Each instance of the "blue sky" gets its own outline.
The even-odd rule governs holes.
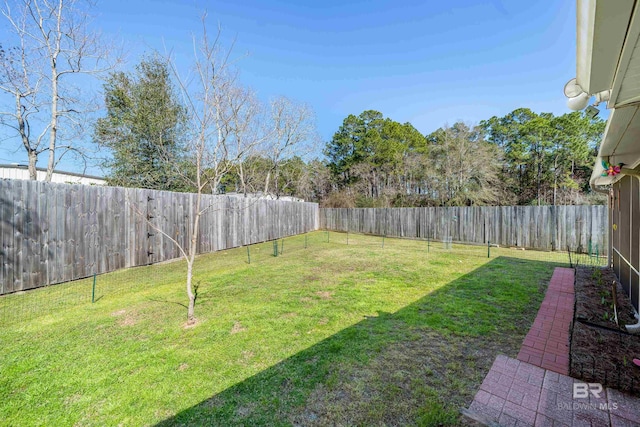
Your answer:
[[[212,1],[103,0],[98,2],[93,26],[111,40],[120,40],[127,52],[127,67],[133,67],[144,52],[171,50],[184,67],[192,56],[191,36],[201,34],[200,16],[206,8],[210,30],[221,24],[226,46],[235,38],[234,50],[242,82],[254,89],[263,100],[282,95],[309,104],[316,113],[319,133],[324,141],[328,141],[347,115],[374,109],[399,122],[410,122],[420,131],[426,134],[459,120],[475,123],[495,115],[504,115],[519,107],[559,114],[568,112],[562,90],[564,83],[575,75],[575,1],[409,1],[301,1],[264,0]],[[26,163],[25,150],[15,150],[3,136],[0,140],[0,162]],[[66,162],[59,169],[74,170],[74,165]],[[101,174],[99,168],[89,168],[88,173]]]

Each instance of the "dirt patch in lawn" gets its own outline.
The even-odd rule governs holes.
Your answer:
[[[111,313],[112,316],[119,318],[117,324],[122,327],[133,326],[138,322],[138,318],[136,313],[127,311],[123,309],[115,312]]]
[[[319,291],[315,293],[318,296],[322,299],[332,299],[333,293],[334,292],[326,291]]]
[[[640,336],[627,334],[624,325],[636,323],[632,306],[626,294],[616,279],[612,270],[608,268],[577,267],[576,272],[576,282],[575,286],[576,300],[574,322],[571,340],[571,359],[570,372],[571,376],[590,382],[595,382],[640,396],[640,368],[632,363],[633,358],[640,358]],[[614,283],[617,304],[614,312]],[[617,311],[618,322],[615,321]]]
[[[235,334],[246,331],[248,329],[242,325],[239,321],[235,321],[233,326],[231,329],[230,334]]]

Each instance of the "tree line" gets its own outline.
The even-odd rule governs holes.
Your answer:
[[[401,124],[385,117],[378,111],[365,111],[357,116],[349,115],[326,146],[325,152],[331,190],[323,202],[329,206],[445,206],[484,205],[537,205],[602,203],[601,197],[590,192],[589,180],[597,151],[606,123],[598,118],[590,118],[579,111],[556,116],[550,113],[536,113],[527,108],[520,108],[502,117],[492,117],[475,125],[459,122],[444,126],[427,135],[422,135],[409,123]]]
[[[246,195],[267,194],[273,197],[294,196],[333,207],[581,204],[602,202],[589,189],[588,182],[598,143],[602,137],[605,121],[576,112],[555,116],[550,113],[536,113],[526,108],[517,109],[503,117],[492,117],[475,125],[457,122],[423,136],[411,123],[400,123],[369,109],[356,116],[350,114],[323,148],[324,158],[305,159],[318,143],[311,108],[282,97],[263,106],[251,91],[241,87],[233,80],[221,97],[216,113],[221,124],[215,129],[224,139],[226,152],[236,151],[236,158],[225,158],[216,179],[209,182],[208,193],[238,192]],[[168,63],[157,55],[141,60],[134,73],[111,73],[104,87],[107,116],[97,120],[93,139],[112,154],[106,161],[109,182],[114,185],[181,191],[195,191],[193,162],[184,146],[187,118],[171,76]]]
[[[372,109],[346,117],[330,141],[324,143],[323,158],[304,158],[317,142],[311,109],[282,97],[263,107],[248,89],[235,88],[227,97],[225,128],[242,152],[236,159],[226,159],[224,171],[206,191],[216,193],[235,192],[247,195],[267,194],[273,197],[294,196],[332,207],[504,205],[536,205],[602,203],[599,196],[590,192],[588,182],[605,121],[576,112],[555,116],[550,113],[536,113],[526,108],[517,109],[502,117],[492,117],[473,126],[462,122],[444,126],[425,136],[409,123],[399,123]],[[193,169],[181,141],[185,126],[185,118],[166,63],[155,57],[142,60],[134,74],[112,73],[105,86],[106,116],[96,122],[94,139],[110,150],[112,155],[105,164],[110,170],[110,184],[178,191],[194,191],[193,179],[184,179]]]

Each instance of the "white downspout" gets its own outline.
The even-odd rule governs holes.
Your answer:
[[[634,317],[636,318],[637,322],[638,323],[627,325],[625,325],[625,329],[631,334],[640,334],[640,316],[634,307]]]

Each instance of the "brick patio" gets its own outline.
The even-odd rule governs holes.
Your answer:
[[[640,399],[609,388],[604,389],[596,399],[591,393],[588,398],[573,398],[574,383],[582,382],[566,375],[569,369],[569,336],[573,314],[574,295],[573,290],[573,269],[556,268],[537,316],[524,341],[517,360],[501,355],[496,358],[469,408],[462,411],[466,416],[488,426],[550,426],[604,426],[627,427],[640,426]]]

